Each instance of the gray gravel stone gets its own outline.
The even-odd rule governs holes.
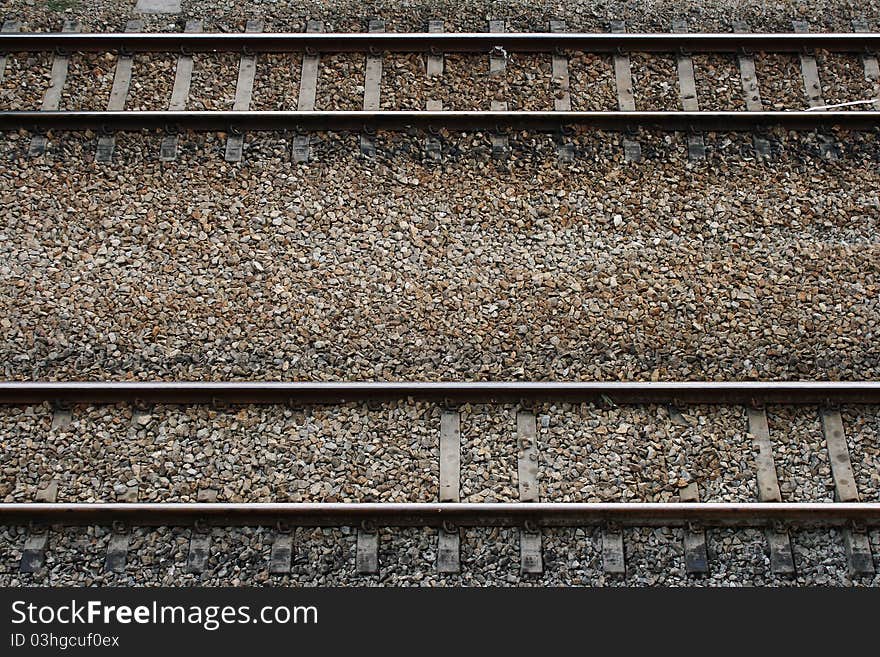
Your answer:
[[[777,473],[783,501],[821,502],[834,500],[834,485],[826,446],[817,410],[813,408],[771,407],[767,414]]]
[[[518,529],[469,529],[463,532],[461,544],[462,573],[442,575],[435,573],[437,531],[430,529],[380,529],[380,572],[376,575],[358,575],[354,565],[356,531],[349,528],[323,529],[298,529],[290,575],[269,575],[267,565],[275,530],[261,529],[212,529],[211,553],[204,573],[189,573],[185,567],[191,530],[184,528],[133,529],[125,573],[103,573],[103,563],[109,532],[107,528],[70,528],[52,532],[45,568],[34,574],[18,573],[19,550],[26,536],[26,528],[4,528],[0,535],[0,585],[229,586],[610,586],[789,586],[793,585],[870,586],[880,585],[880,577],[851,579],[848,573],[841,534],[832,530],[792,531],[792,541],[798,573],[793,578],[772,575],[762,531],[756,530],[707,530],[711,572],[706,577],[684,574],[681,529],[634,529],[625,531],[627,576],[607,575],[602,570],[601,533],[598,529],[568,528],[542,531],[545,571],[540,575],[520,575],[519,567]],[[880,531],[870,532],[875,562],[880,551]]]
[[[496,502],[515,501],[519,499],[517,472],[516,407],[509,405],[476,405],[462,407],[461,413],[461,502]]]
[[[880,406],[865,406],[840,409],[849,449],[851,462],[857,488],[862,502],[880,502]]]
[[[140,501],[195,501],[199,488],[216,488],[220,502],[265,501],[324,502],[391,501],[436,501],[439,488],[438,467],[439,418],[437,408],[424,404],[388,404],[376,409],[353,405],[293,411],[282,407],[249,407],[238,410],[217,410],[206,407],[158,407],[133,423],[130,407],[75,407],[68,428],[48,431],[49,414],[6,409],[0,415],[0,434],[6,484],[0,491],[7,501],[30,502],[37,488],[51,480],[59,481],[59,502],[110,502],[137,487]]]

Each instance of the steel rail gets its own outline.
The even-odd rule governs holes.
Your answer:
[[[92,33],[5,33],[0,36],[0,52],[33,52],[59,50],[65,52],[222,52],[246,50],[252,52],[386,52],[485,53],[499,47],[506,52],[538,52],[551,53],[562,50],[611,53],[624,52],[677,52],[682,50],[693,53],[760,51],[799,53],[806,49],[823,49],[828,51],[858,53],[880,50],[880,33],[543,33],[509,33]]]
[[[411,399],[444,403],[513,403],[524,401],[588,402],[622,404],[660,403],[675,404],[853,404],[880,403],[880,382],[544,382],[8,382],[0,382],[0,404],[73,403],[107,404],[120,402],[178,404],[299,404],[310,403],[333,404],[349,402],[406,400]]]
[[[95,525],[121,523],[137,526],[186,525],[196,523],[217,526],[265,526],[283,523],[293,526],[424,526],[437,527],[450,524],[457,526],[521,526],[527,523],[538,527],[581,526],[610,523],[626,526],[685,526],[689,525],[759,527],[781,523],[798,526],[880,525],[880,503],[476,503],[112,503],[5,503],[0,505],[0,525],[44,524],[67,525]]]
[[[150,130],[235,131],[359,131],[382,130],[398,131],[412,129],[462,131],[494,131],[517,130],[557,131],[570,126],[615,131],[627,131],[639,128],[686,131],[749,131],[777,126],[793,130],[811,130],[836,127],[854,130],[872,130],[880,125],[880,111],[700,111],[696,112],[674,111],[558,111],[403,111],[39,111],[0,111],[0,131],[25,130],[45,131],[53,129],[71,131],[91,130],[104,132]]]

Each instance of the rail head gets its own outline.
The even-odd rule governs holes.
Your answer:
[[[821,49],[833,52],[859,53],[880,50],[880,34],[868,32],[861,33],[598,33],[568,32],[436,33],[432,32],[388,33],[212,33],[5,33],[0,36],[0,52],[30,52],[58,50],[70,52],[102,52],[123,50],[127,52],[225,52],[246,50],[253,52],[401,52],[487,53],[497,46],[508,52],[552,53],[561,50],[607,53],[628,52],[678,52],[683,49],[693,53],[735,53],[743,51],[761,51],[799,53],[806,49]]]
[[[450,525],[464,527],[512,526],[561,527],[605,525],[682,527],[696,525],[716,527],[771,527],[781,525],[803,527],[880,526],[880,503],[235,503],[120,503],[26,504],[0,503],[0,525],[26,525],[30,524],[74,526],[125,524],[131,526],[180,526],[196,524],[211,526],[270,526],[282,523],[292,526],[337,526],[446,527]]]
[[[79,403],[94,404],[131,403],[169,404],[335,404],[351,402],[418,400],[452,404],[473,403],[563,402],[609,404],[734,404],[753,405],[776,404],[799,405],[880,404],[880,382],[866,381],[838,382],[715,382],[508,382],[206,382],[194,381],[172,382],[54,382],[0,381],[0,404]]]

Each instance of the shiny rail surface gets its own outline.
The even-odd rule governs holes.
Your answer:
[[[107,404],[120,402],[178,404],[211,404],[340,403],[358,401],[386,401],[411,399],[449,403],[495,403],[531,401],[586,402],[621,404],[661,403],[702,404],[855,404],[880,403],[880,382],[867,381],[851,382],[488,382],[48,382],[0,381],[0,404],[69,403]]]
[[[562,32],[507,33],[386,33],[22,33],[0,34],[0,52],[36,52],[40,51],[87,52],[119,51],[125,53],[150,52],[290,52],[329,53],[334,52],[487,53],[497,48],[507,52],[551,53],[562,50],[609,53],[640,52],[736,53],[744,51],[759,51],[799,53],[807,49],[821,49],[832,52],[860,53],[880,50],[880,34],[874,33],[569,33]]]

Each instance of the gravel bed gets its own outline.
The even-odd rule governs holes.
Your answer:
[[[460,557],[461,573],[441,575],[435,572],[431,575],[441,584],[456,586],[516,586],[522,583],[519,568],[519,531],[512,528],[468,528],[462,532],[460,547]]]
[[[82,502],[115,501],[127,486],[137,486],[138,461],[142,458],[130,441],[129,429],[131,409],[120,406],[75,407],[71,410],[71,425],[42,432],[36,431],[24,437],[23,441],[9,444],[4,450],[4,457],[18,466],[15,488],[11,492],[12,501],[20,502],[32,501],[35,490],[50,480],[58,481],[58,502]],[[52,416],[48,413],[41,418],[41,424],[46,425]]]
[[[33,501],[36,491],[52,478],[48,475],[50,466],[47,461],[51,456],[45,448],[51,425],[51,413],[47,406],[37,406],[21,407],[4,407],[0,413],[0,473],[0,498],[3,502],[24,501]],[[36,460],[24,457],[33,451],[37,451]]]
[[[228,529],[216,528],[212,530],[211,551],[206,570],[200,574],[186,573],[186,566],[190,529],[162,528],[141,533],[141,539],[147,551],[140,565],[133,564],[127,569],[126,576],[130,584],[158,586],[179,585],[214,586],[329,586],[366,585],[376,581],[378,577],[358,575],[355,571],[356,539],[357,532],[352,528],[297,528],[294,534],[294,549],[291,572],[285,575],[268,574],[268,561],[276,531],[262,528]],[[380,563],[389,568],[393,567],[388,551],[393,539],[389,530],[382,529],[380,540]],[[239,555],[234,559],[227,558],[229,554]]]
[[[189,545],[192,529],[181,527],[160,527],[158,528],[134,528],[131,535],[126,572],[109,577],[125,580],[113,582],[117,585],[176,586],[208,585],[202,579],[208,580],[219,563],[218,543],[217,538],[219,534],[227,534],[224,529],[212,528],[211,557],[209,559],[207,572],[200,574],[189,573],[186,568]],[[232,531],[240,537],[249,537],[255,530],[248,528],[240,528]],[[230,555],[238,553],[231,550],[222,554],[223,561],[226,565],[231,561]],[[240,544],[229,547],[242,549]]]
[[[461,544],[461,566],[463,573],[467,573],[462,579],[468,584],[475,586],[489,586],[497,584],[502,586],[517,585],[521,584],[519,545],[519,530],[511,528],[476,528],[467,530]]]
[[[117,56],[113,53],[74,53],[69,57],[67,78],[61,93],[60,110],[102,111],[107,109],[107,105],[113,82]]]
[[[7,12],[26,19],[25,29],[56,29],[62,19],[80,18],[86,30],[104,31],[121,29],[127,19],[136,17],[144,19],[146,31],[173,31],[181,29],[187,18],[207,18],[206,31],[241,31],[247,18],[263,18],[267,29],[300,31],[307,18],[324,18],[328,29],[362,31],[368,19],[361,8],[345,2],[319,3],[312,2],[228,3],[209,7],[198,1],[186,3],[182,14],[175,16],[137,16],[133,7],[107,6],[104,2],[92,3],[88,10],[76,0],[54,6],[64,11],[52,11],[48,9],[10,7]],[[635,17],[623,7],[604,6],[606,12],[598,12],[588,3],[534,7],[525,2],[507,15],[508,29],[529,31],[546,29],[548,18],[566,18],[570,30],[605,31],[610,17],[626,17],[631,30],[667,31],[670,16],[683,13],[679,6],[672,7],[665,3],[655,3]],[[385,16],[389,31],[424,30],[427,20],[441,16],[448,8],[447,30],[485,30],[485,3],[472,2],[447,8],[444,4],[418,2],[401,7],[392,3],[373,4],[369,15]],[[789,31],[792,11],[742,1],[730,7],[719,4],[697,6],[689,14],[695,29],[729,31],[732,20],[748,15],[757,29]],[[673,57],[647,58],[634,54],[634,75],[640,106],[650,109],[677,109],[678,101]],[[510,88],[515,91],[517,87],[534,88],[543,92],[526,96],[528,107],[539,109],[547,106],[546,89],[549,73],[534,64],[547,57],[512,56],[508,75]],[[361,99],[355,79],[361,77],[357,62],[344,60],[363,56],[334,56],[339,62],[339,70],[327,75],[334,79],[333,87],[319,103],[331,107],[356,107]],[[812,21],[815,30],[848,29],[852,16],[861,13],[839,3],[829,2],[812,8],[817,12]],[[779,101],[771,88],[766,91],[779,106],[799,107],[803,100],[799,88],[778,90],[784,98]],[[793,72],[783,64],[772,63],[766,67],[768,84],[786,86],[785,74]],[[865,86],[864,76],[852,79],[858,90]],[[517,58],[525,63],[522,76],[517,73]],[[490,97],[502,94],[497,90],[490,89]],[[847,58],[858,64],[858,58]]]
[[[628,528],[623,530],[626,565],[626,577],[614,576],[605,576],[605,585],[614,586],[664,586],[687,585],[689,581],[685,574],[683,542],[683,530],[675,528]]]
[[[22,550],[28,531],[28,527],[18,526],[5,526],[0,526],[0,586],[12,586],[21,585],[22,576],[19,572],[19,567]]]
[[[135,56],[132,71],[132,78],[125,106],[125,110],[156,111],[164,111],[169,109],[177,63],[178,55],[158,53],[144,53]]]
[[[681,487],[695,482],[698,486],[701,502],[750,502],[755,500],[756,490],[754,448],[747,432],[747,423],[741,408],[736,407],[720,406],[694,406],[658,414],[658,421],[664,423],[668,438],[661,442],[666,452],[666,463],[671,480],[678,476],[677,486]]]
[[[202,407],[162,407],[136,412],[124,407],[74,407],[70,426],[48,432],[48,412],[26,414],[14,409],[3,415],[3,453],[12,477],[4,492],[7,501],[29,501],[40,486],[51,480],[59,481],[59,501],[114,501],[136,489],[142,501],[197,501],[200,489],[214,489],[218,501],[350,502],[355,501],[435,501],[439,486],[437,470],[439,423],[437,406],[418,404],[386,404],[378,410],[358,405],[310,408],[300,411],[274,406],[225,411]],[[706,501],[749,501],[754,499],[754,462],[741,413],[736,408],[694,407],[681,412],[655,406],[602,409],[589,405],[559,407],[548,405],[538,409],[541,498],[567,502],[631,501],[677,501],[679,489],[695,481]],[[474,501],[512,501],[517,499],[515,407],[479,406],[462,412],[462,498]],[[780,459],[791,451],[780,448]]]
[[[795,55],[785,55],[769,53],[759,53],[754,58],[759,90],[764,110],[772,111],[787,110],[804,110],[808,108],[799,58]]]
[[[109,529],[104,527],[67,527],[60,531],[51,531],[44,567],[45,571],[43,585],[56,586],[65,583],[71,584],[75,582],[77,586],[93,586],[105,583],[104,565],[107,547],[111,534]],[[30,575],[36,580],[41,573]]]
[[[866,78],[864,64],[860,56],[843,54],[829,53],[818,51],[816,55],[823,100],[827,105],[863,100],[873,100],[877,98],[878,93],[874,83]],[[874,104],[860,104],[838,108],[842,110],[874,110]]]
[[[27,527],[2,527],[0,531],[0,586],[98,586],[112,583],[112,576],[103,573],[107,542],[109,538],[109,527],[80,527],[52,528],[49,532],[48,546],[44,566],[35,573],[19,573],[19,567],[22,547],[29,533]]]
[[[519,530],[508,528],[471,528],[462,532],[461,545],[461,572],[456,574],[439,574],[435,572],[436,534],[433,530],[423,530],[420,539],[422,568],[427,571],[427,577],[418,580],[420,585],[459,586],[598,586],[617,578],[607,578],[601,570],[601,532],[591,528],[561,528],[542,531],[543,575],[520,574]],[[387,580],[382,576],[383,584],[396,585],[410,583],[396,578]],[[386,567],[380,561],[380,570]]]
[[[442,102],[444,109],[461,111],[472,110],[486,110],[490,108],[492,99],[504,101],[501,76],[489,76],[489,58],[485,56],[461,54],[462,55],[445,55],[444,60],[444,74],[436,89],[435,99]],[[496,99],[495,94],[501,94]]]
[[[709,559],[709,573],[700,577],[691,577],[690,585],[719,586],[759,586],[769,584],[774,577],[770,570],[769,548],[762,530],[756,529],[723,529],[713,528],[706,532],[707,552]],[[785,579],[779,583],[786,583]]]
[[[159,135],[126,134],[117,139],[118,166],[95,168],[85,160],[94,152],[94,136],[66,133],[53,140],[49,157],[21,161],[30,138],[13,133],[1,142],[0,206],[8,219],[0,232],[0,324],[7,332],[0,348],[5,378],[430,379],[529,379],[878,378],[880,358],[869,337],[878,331],[877,194],[873,192],[872,135],[857,137],[864,152],[829,164],[813,157],[808,137],[775,136],[786,157],[768,165],[747,160],[736,150],[715,152],[706,166],[688,167],[682,138],[639,136],[649,160],[638,166],[624,164],[610,137],[599,132],[574,138],[578,162],[564,171],[555,166],[555,145],[547,138],[511,136],[512,159],[502,167],[488,166],[484,135],[446,139],[449,164],[435,168],[402,153],[371,164],[359,156],[356,136],[322,137],[315,164],[292,168],[277,139],[264,142],[274,155],[232,167],[222,160],[224,138],[213,135],[182,135],[179,163],[157,163]],[[396,136],[394,144],[422,143],[422,137]]]
[[[856,484],[862,502],[880,502],[880,406],[862,406],[840,409],[849,448],[850,457]]]
[[[830,529],[790,531],[797,572],[796,583],[800,585],[808,584],[817,586],[846,585],[853,584],[848,572],[843,536],[839,530]],[[880,582],[874,582],[874,586]]]
[[[361,576],[359,584],[369,586],[383,585],[396,586],[417,586],[436,585],[437,530],[424,528],[384,528],[379,531],[379,548],[378,553],[379,571],[376,575]]]
[[[44,93],[48,87],[50,78],[52,55],[48,53],[12,53],[7,56],[6,69],[0,87],[0,110],[35,110],[40,109]]]
[[[278,169],[289,165],[294,136],[291,132],[256,132],[252,133],[245,133],[245,153],[247,158],[258,158],[273,162]]]
[[[197,586],[259,586],[270,580],[267,565],[272,542],[272,532],[265,528],[243,528],[235,529],[213,528],[211,532],[210,554],[206,569],[200,573],[185,573],[189,536],[190,532],[186,531],[173,535],[174,548],[164,559],[174,564],[175,574],[169,574],[161,561],[158,569],[154,570],[157,585],[168,585],[173,581],[175,586],[190,584]],[[146,541],[151,537],[144,536]]]
[[[542,457],[541,484],[543,498],[568,502],[633,501],[677,502],[679,488],[697,481],[703,501],[753,501],[755,492],[753,456],[741,413],[732,408],[692,407],[672,418],[666,408],[658,406],[605,410],[586,405],[575,407],[545,407],[539,413],[539,444]]]
[[[258,56],[255,78],[250,109],[254,111],[285,110],[295,110],[297,106],[302,65],[302,57],[299,53],[292,54],[271,54]]]
[[[2,450],[10,479],[0,491],[7,501],[30,501],[39,486],[53,479],[59,482],[59,501],[75,502],[113,501],[137,488],[140,501],[198,501],[199,489],[213,489],[220,502],[264,501],[323,502],[392,501],[436,501],[439,488],[437,466],[439,419],[436,408],[422,404],[387,404],[376,410],[356,405],[321,407],[299,411],[273,406],[224,411],[203,407],[159,406],[147,412],[134,413],[123,407],[75,407],[69,428],[47,431],[48,414],[0,413]]]
[[[234,104],[240,55],[233,53],[194,53],[193,58],[193,70],[190,91],[186,106],[186,110],[231,110]]]
[[[582,53],[572,53],[569,60],[569,69],[571,102],[573,111],[591,111],[618,110],[617,92],[611,56]]]
[[[676,62],[673,56],[655,55],[650,56],[636,53],[631,55],[631,70],[636,110],[643,111],[681,110],[681,105],[679,93]]]
[[[792,530],[790,534],[797,572],[795,576],[775,575],[770,570],[769,551],[762,531],[753,529],[733,530],[714,529],[707,534],[710,559],[710,573],[708,577],[695,581],[712,586],[829,586],[878,585],[880,578],[851,578],[848,573],[843,538],[839,531],[827,529],[805,530]]]
[[[695,79],[697,87],[697,96],[700,110],[707,111],[744,111],[746,107],[743,91],[741,78],[736,57],[729,55],[694,55],[693,60]]]
[[[401,405],[387,403],[379,410],[369,410],[363,406],[347,406],[342,409],[317,409],[307,418],[307,442],[300,457],[308,463],[310,454],[312,467],[303,469],[303,479],[310,488],[301,490],[302,501],[370,501],[395,502],[414,501],[425,502],[437,500],[439,485],[438,459],[440,418],[437,408],[426,404]],[[327,471],[343,473],[331,477]],[[294,494],[293,501],[300,501]]]
[[[549,55],[531,55],[515,53],[509,57],[504,82],[503,99],[508,102],[508,109],[512,111],[548,111],[554,109],[553,96],[552,62]]]
[[[665,455],[669,436],[664,426],[665,412],[657,407],[627,407],[604,409],[585,404],[562,410],[551,407],[542,409],[539,421],[539,451],[542,467],[538,474],[542,498],[562,502],[615,502],[638,501],[667,502],[677,491],[677,478],[669,470]]]
[[[530,584],[553,586],[596,586],[604,583],[602,559],[601,530],[594,528],[557,528],[542,531],[542,555],[544,563],[544,573],[540,578],[530,575],[526,578]]]
[[[424,28],[429,19],[444,18],[449,31],[485,31],[487,16],[506,19],[507,29],[513,31],[545,29],[549,19],[565,19],[568,31],[606,31],[609,19],[625,19],[629,31],[668,31],[671,20],[687,15],[691,30],[729,31],[733,20],[747,19],[755,30],[790,31],[793,16],[809,20],[813,31],[850,31],[852,17],[859,15],[869,17],[869,27],[876,30],[878,10],[875,0],[861,0],[855,4],[832,0],[768,3],[763,0],[748,0],[732,3],[721,0],[697,1],[663,0],[635,7],[623,0],[606,1],[599,7],[592,1],[565,2],[558,0],[537,4],[520,0],[500,7],[485,0],[420,0],[404,3],[393,0],[372,1],[368,7],[351,0],[281,0],[269,3],[262,0],[188,0],[183,3],[183,12],[178,15],[142,16],[135,12],[135,3],[119,3],[112,0],[66,0],[50,3],[36,2],[30,5],[11,0],[0,1],[0,14],[26,21],[25,29],[54,27],[65,18],[76,18],[90,31],[121,29],[129,18],[143,18],[148,29],[191,18],[209,18],[212,26],[230,31],[243,29],[246,18],[262,18],[272,30],[301,30],[305,18],[324,19],[328,29],[344,30],[363,29],[369,16],[380,16],[385,19],[387,31],[412,31]]]
[[[421,54],[392,53],[383,56],[383,72],[380,93],[380,106],[382,110],[424,110],[428,99],[433,98],[445,83],[444,75],[432,80],[427,79],[425,57]]]
[[[519,497],[518,480],[516,407],[509,405],[466,405],[460,409],[461,453],[460,497],[462,502],[498,502],[517,501]]]
[[[317,86],[315,109],[319,111],[344,111],[363,110],[363,105],[366,61],[362,53],[336,53],[321,56]]]
[[[305,586],[340,586],[361,584],[365,577],[356,575],[355,568],[357,532],[351,528],[299,528],[296,534],[296,542],[291,575],[287,577],[272,576],[272,584],[286,585],[290,582]],[[383,543],[380,538],[380,550]]]
[[[880,586],[880,529],[872,529],[868,531],[869,541],[873,558],[875,569],[878,573],[874,577],[868,584],[875,586]]]
[[[27,535],[27,528],[13,527],[0,529],[0,586],[57,586],[68,585],[159,586],[532,586],[771,586],[812,585],[826,586],[879,585],[880,577],[851,579],[848,574],[842,536],[837,530],[802,530],[790,532],[798,574],[792,577],[772,575],[762,530],[707,530],[710,571],[705,577],[685,574],[681,529],[625,529],[626,576],[608,575],[602,570],[601,530],[589,528],[564,528],[542,531],[544,574],[523,576],[519,571],[519,530],[511,528],[470,528],[461,532],[461,573],[440,575],[436,571],[437,530],[425,528],[380,529],[378,575],[360,575],[355,572],[356,532],[353,528],[296,529],[293,564],[290,575],[269,575],[267,563],[276,531],[264,528],[212,529],[211,554],[205,572],[196,575],[185,570],[191,530],[187,528],[133,528],[125,573],[116,574],[102,572],[110,528],[68,528],[51,532],[45,567],[35,575],[18,573],[19,550]],[[869,532],[875,561],[880,553],[880,531]]]
[[[832,502],[834,498],[834,485],[825,441],[816,408],[770,407],[767,412],[768,423],[779,484],[783,501],[814,502]]]
[[[670,133],[665,133],[650,131],[640,130],[636,133],[629,136],[639,142],[643,159],[668,159],[682,162],[682,167],[693,169],[693,164],[687,161],[687,147],[686,136],[684,132]]]

